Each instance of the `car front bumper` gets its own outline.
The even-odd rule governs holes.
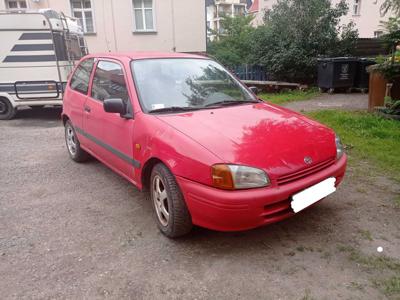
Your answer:
[[[193,224],[207,228],[222,231],[237,231],[250,229],[280,221],[295,214],[291,208],[290,204],[292,195],[305,189],[329,177],[336,177],[335,185],[338,186],[344,177],[347,160],[345,153],[341,158],[332,165],[327,168],[306,177],[290,183],[279,186],[273,186],[255,189],[230,191],[218,189],[189,180],[181,177],[176,177],[183,194],[192,218]]]

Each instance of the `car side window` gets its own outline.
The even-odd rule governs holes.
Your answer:
[[[94,64],[94,60],[93,58],[89,58],[84,61],[80,64],[79,64],[74,73],[71,79],[70,87],[74,90],[84,94],[86,95],[88,91],[90,76]]]
[[[97,65],[93,79],[92,89],[91,92],[91,97],[97,100],[102,101],[113,98],[118,98],[122,99],[127,104],[129,98],[125,78],[123,71],[122,66],[117,63],[112,62],[108,61],[99,61]]]

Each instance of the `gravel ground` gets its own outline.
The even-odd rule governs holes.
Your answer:
[[[337,192],[320,203],[290,219],[267,227],[239,233],[222,233],[196,228],[192,234],[180,240],[170,240],[160,234],[154,222],[151,207],[145,196],[126,181],[95,160],[80,165],[69,159],[63,138],[63,129],[59,120],[60,109],[47,109],[40,111],[26,110],[18,114],[16,120],[0,122],[0,275],[0,294],[2,299],[95,298],[176,299],[385,299],[383,281],[400,272],[400,234],[399,209],[395,208],[394,199],[399,196],[400,185],[377,173],[366,161],[350,167],[344,182]],[[383,247],[383,253],[376,252],[378,245]],[[395,300],[397,295],[387,295]]]
[[[368,110],[368,95],[366,94],[355,93],[347,94],[330,94],[324,93],[319,96],[313,99],[305,101],[292,102],[284,104],[284,106],[297,111],[312,111],[326,109],[331,109],[354,110]]]

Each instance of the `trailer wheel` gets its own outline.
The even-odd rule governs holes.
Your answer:
[[[0,98],[0,120],[8,120],[12,119],[15,115],[17,110],[13,107],[11,103],[7,98],[1,97]]]

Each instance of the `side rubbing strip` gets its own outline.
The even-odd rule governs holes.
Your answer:
[[[17,44],[19,45],[14,45],[14,47],[10,50],[13,51],[41,51],[54,50],[54,48],[52,44]]]
[[[75,130],[79,133],[95,143],[104,148],[121,159],[128,163],[132,165],[136,168],[140,168],[140,162],[119,151],[111,146],[101,141],[95,137],[82,130],[81,128],[75,126]]]
[[[23,33],[19,39],[20,40],[47,40],[47,39],[51,40],[52,38],[52,36],[50,32],[37,32],[33,33]]]
[[[8,57],[7,55],[3,61],[4,62],[42,62],[55,61],[56,59],[55,55],[18,55],[20,56],[14,55],[9,55]]]

